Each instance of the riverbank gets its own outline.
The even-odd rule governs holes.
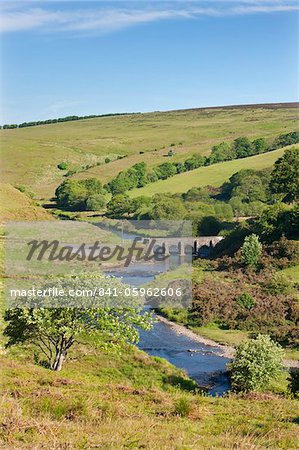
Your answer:
[[[197,334],[191,330],[184,326],[171,321],[160,315],[157,315],[157,319],[163,323],[164,323],[171,327],[177,334],[185,336],[195,341],[203,344],[208,346],[215,347],[219,350],[219,356],[226,358],[232,359],[234,355],[234,348],[230,346],[224,345],[210,339],[204,337]]]
[[[207,338],[196,333],[185,326],[176,323],[171,321],[160,315],[157,315],[157,319],[163,323],[164,323],[171,327],[177,334],[185,336],[195,341],[203,344],[209,346],[219,349],[219,356],[226,358],[232,359],[234,357],[235,349],[233,346],[225,345],[215,341]],[[284,359],[284,365],[288,368],[299,369],[299,361],[288,359]]]

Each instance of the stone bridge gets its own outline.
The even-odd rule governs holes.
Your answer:
[[[151,241],[155,241],[155,244],[153,248],[154,251],[159,248],[163,248],[163,253],[167,255],[171,253],[177,253],[180,255],[190,254],[191,253],[198,256],[208,256],[217,243],[218,243],[225,238],[222,236],[204,236],[200,237],[166,237],[152,238],[149,243],[149,245]]]

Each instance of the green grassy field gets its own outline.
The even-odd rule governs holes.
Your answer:
[[[127,193],[132,197],[136,197],[142,195],[151,196],[157,193],[167,192],[176,193],[180,193],[185,192],[194,187],[198,187],[202,186],[211,185],[216,187],[227,181],[230,176],[242,169],[253,169],[258,170],[271,167],[277,159],[283,155],[285,149],[281,149],[270,152],[242,159],[234,160],[199,168],[191,171],[176,175],[166,180],[160,180],[154,183],[148,185],[143,188],[131,190]]]
[[[123,347],[120,352],[111,354],[100,349],[96,342],[77,346],[71,351],[69,359],[60,373],[50,371],[32,363],[32,354],[23,347],[0,355],[1,371],[0,446],[7,449],[90,449],[94,448],[113,449],[135,449],[170,450],[193,449],[250,449],[273,448],[287,449],[298,448],[298,402],[274,394],[257,394],[245,396],[231,395],[225,398],[215,398],[204,396],[195,389],[194,383],[179,370],[159,358],[152,358],[136,349]],[[286,376],[277,385],[277,393],[282,391]]]
[[[208,154],[213,144],[226,140],[230,141],[237,137],[244,135],[251,138],[263,136],[273,138],[279,134],[297,129],[297,116],[298,108],[283,105],[282,107],[264,108],[255,107],[245,108],[229,108],[188,110],[184,111],[163,112],[100,118],[10,130],[1,130],[2,152],[2,180],[6,183],[28,185],[39,197],[49,199],[54,193],[55,189],[63,179],[64,172],[57,168],[57,164],[66,160],[70,165],[82,166],[88,164],[102,163],[106,157],[114,158],[118,155],[129,155],[124,159],[92,168],[74,176],[80,178],[94,175],[105,183],[120,171],[140,161],[146,161],[151,166],[170,159],[164,157],[172,143],[176,154],[171,160],[181,160],[194,153]]]

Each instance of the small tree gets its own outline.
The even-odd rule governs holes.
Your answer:
[[[257,266],[257,263],[262,253],[262,245],[259,240],[258,236],[254,234],[250,234],[252,235],[246,237],[244,241],[243,245],[241,248],[241,258],[243,262],[246,266],[253,267],[253,268]]]
[[[41,304],[41,298],[25,297],[18,300],[18,307],[6,310],[5,319],[8,323],[4,333],[9,338],[7,346],[28,342],[34,344],[43,354],[46,358],[47,365],[53,370],[60,371],[69,350],[75,342],[80,342],[81,335],[101,335],[105,341],[136,343],[139,336],[137,328],[149,329],[151,325],[151,316],[147,313],[142,313],[140,298],[136,297],[131,298],[122,294],[126,287],[118,279],[99,275],[77,275],[70,277],[61,277],[55,278],[55,286],[59,289],[63,289],[65,293],[61,307],[57,307],[57,303],[50,297],[44,297]],[[83,300],[71,294],[82,290],[82,286],[92,292],[101,287],[104,295],[96,294]],[[115,289],[119,294],[116,300],[109,294],[109,289],[112,293]],[[42,290],[46,290],[52,287],[53,282],[42,286]]]
[[[256,339],[243,342],[237,347],[235,357],[233,363],[230,364],[232,389],[243,392],[252,391],[265,391],[269,386],[271,381],[278,377],[282,369],[283,349],[266,335],[259,335]]]

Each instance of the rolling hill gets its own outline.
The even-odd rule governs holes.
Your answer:
[[[0,183],[0,197],[1,201],[0,208],[0,223],[5,222],[11,220],[17,221],[30,220],[34,221],[37,220],[53,220],[53,216],[44,209],[36,205],[33,200],[29,198],[23,193],[18,190],[12,186],[8,184]]]
[[[299,104],[258,105],[210,108],[104,117],[1,131],[3,169],[2,170],[2,181],[6,183],[27,185],[41,198],[47,199],[53,196],[56,188],[65,178],[66,172],[57,168],[59,162],[66,161],[70,169],[76,168],[75,178],[83,178],[95,176],[105,183],[123,169],[143,160],[151,166],[164,162],[168,149],[172,148],[176,154],[171,161],[181,161],[193,153],[208,154],[213,145],[224,140],[230,141],[237,137],[244,135],[250,138],[263,137],[273,138],[278,135],[297,129]],[[127,157],[114,161],[119,156]],[[103,163],[108,158],[113,162]]]
[[[151,196],[155,194],[164,192],[177,193],[183,193],[194,187],[202,187],[207,185],[211,185],[217,187],[224,183],[232,175],[242,169],[250,169],[259,170],[270,167],[274,164],[277,159],[283,155],[285,149],[280,149],[271,152],[242,159],[233,160],[220,163],[205,167],[201,167],[191,171],[179,174],[165,180],[160,180],[154,183],[146,185],[145,187],[133,190],[128,192],[129,195],[134,198],[142,195],[147,196]]]

